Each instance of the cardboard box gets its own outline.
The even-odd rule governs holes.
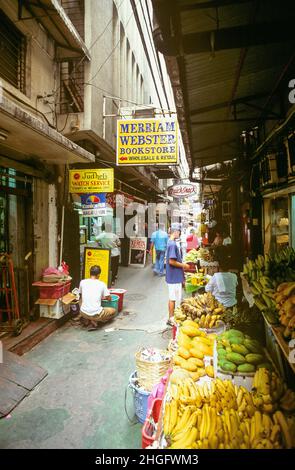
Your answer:
[[[39,305],[40,311],[40,317],[44,317],[48,318],[57,319],[61,318],[66,314],[70,312],[70,305],[68,302],[67,304],[63,302],[63,299],[38,299],[35,303]]]

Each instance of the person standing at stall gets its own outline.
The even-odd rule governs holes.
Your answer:
[[[101,248],[110,249],[111,251],[111,281],[113,287],[117,278],[119,265],[120,253],[120,249],[121,243],[119,237],[114,233],[113,233],[107,228],[105,223],[103,223],[101,228],[103,228],[101,232],[95,239],[98,243]]]
[[[182,262],[182,258],[180,252],[180,250],[176,243],[180,236],[180,229],[178,224],[171,227],[171,231],[170,238],[167,245],[166,258],[166,281],[168,286],[169,294],[169,300],[168,304],[169,318],[167,322],[168,325],[173,326],[173,320],[174,312],[175,308],[179,307],[182,299],[182,287],[184,280],[184,269],[190,269],[190,266],[187,264]]]
[[[215,258],[219,265],[219,271],[213,275],[208,283],[205,287],[205,292],[211,292],[218,302],[219,302],[227,308],[233,308],[237,303],[237,299],[236,294],[238,282],[237,276],[235,273],[229,272],[230,266],[230,258],[228,255],[228,251],[226,246],[218,246],[215,251]]]
[[[168,240],[169,238],[164,225],[160,224],[158,229],[152,233],[151,242],[149,253],[152,254],[153,250],[153,247],[155,247],[156,253],[156,260],[154,269],[154,273],[160,276],[164,276],[164,264],[165,254],[167,247]]]

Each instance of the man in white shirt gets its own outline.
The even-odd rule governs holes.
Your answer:
[[[101,272],[101,267],[96,265],[91,267],[90,272],[90,279],[84,279],[80,282],[79,291],[82,297],[82,303],[80,309],[81,316],[90,324],[90,329],[97,328],[99,324],[104,318],[108,320],[115,315],[116,311],[114,308],[103,308],[101,304],[101,299],[111,300],[110,292],[105,283],[99,280],[99,276]]]

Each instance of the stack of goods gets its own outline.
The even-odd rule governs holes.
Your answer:
[[[182,302],[181,306],[175,309],[174,316],[177,323],[180,323],[186,319],[193,320],[201,328],[211,329],[220,326],[222,323],[222,316],[225,311],[225,307],[216,300],[211,293],[205,293],[194,298],[190,298],[186,299]]]
[[[273,413],[277,410],[280,409],[291,413],[295,411],[295,392],[287,388],[281,378],[274,372],[265,368],[260,368],[255,374],[252,387],[253,395],[253,401],[256,408],[261,411],[267,413]]]
[[[201,270],[198,272],[193,274],[189,273],[185,273],[185,289],[187,293],[189,293],[194,292],[203,287],[207,284],[208,280],[208,277],[204,275],[204,274]]]
[[[250,373],[254,374],[255,370],[263,367],[271,368],[271,364],[267,360],[265,356],[264,351],[259,342],[247,335],[244,335],[240,330],[231,329],[217,337],[217,365],[220,370],[234,374],[235,373],[249,374]]]
[[[178,382],[170,383],[164,409],[163,430],[166,442],[168,447],[174,449],[259,449],[290,448],[295,446],[295,420],[294,415],[286,413],[279,409],[275,411],[260,411],[255,404],[255,395],[244,388],[235,386],[231,381],[222,381],[218,379],[213,380],[208,384],[197,385],[190,379],[179,379]],[[295,408],[295,401],[293,396],[293,407],[292,412]]]
[[[210,363],[210,359],[205,362],[205,356],[213,357],[213,347],[216,336],[215,334],[208,335],[199,329],[196,323],[191,320],[185,320],[179,330],[177,338],[178,349],[173,359],[174,365],[176,366],[175,370],[182,369],[188,372],[188,374],[183,374],[191,377],[193,381],[197,381],[202,377],[207,375],[210,377],[214,377],[214,371],[213,367]]]
[[[191,250],[185,255],[184,262],[189,263],[189,262],[196,263],[197,263],[198,260],[202,260],[206,262],[208,262],[212,261],[212,258],[209,250],[205,248],[200,248],[198,249],[193,249]]]
[[[290,341],[291,339],[295,339],[295,282],[286,282],[280,284],[277,288],[276,292],[274,296],[279,317],[279,322],[284,328],[283,336],[286,341]]]
[[[259,255],[255,261],[250,261],[244,265],[243,273],[249,284],[255,300],[255,303],[259,310],[263,312],[267,319],[271,323],[278,323],[278,316],[275,298],[275,293],[278,285],[282,283],[295,281],[295,251],[291,248],[287,248],[277,253],[272,257],[268,255],[263,256]]]

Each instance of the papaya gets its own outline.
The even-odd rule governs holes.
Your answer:
[[[233,363],[238,365],[246,363],[245,362],[245,357],[239,353],[231,352],[226,354],[226,360]],[[246,362],[252,362],[250,361],[246,360],[248,361]]]
[[[222,349],[218,349],[217,351],[218,355],[218,357],[225,357],[227,353],[226,350]]]
[[[232,352],[232,348],[229,346],[230,347],[226,347],[226,349],[225,349],[227,353],[231,353]]]
[[[242,344],[232,344],[231,347],[232,351],[243,355],[244,356],[245,356],[251,352]]]
[[[177,354],[183,358],[186,359],[188,359],[191,355],[189,351],[189,350],[182,346],[181,345],[178,349]]]
[[[229,340],[231,345],[236,344],[243,344],[244,342],[244,338],[243,338],[239,336],[231,336]]]
[[[199,377],[202,377],[206,375],[206,373],[205,368],[199,368],[197,372],[198,372]]]
[[[262,347],[259,343],[258,341],[254,340],[245,339],[243,344],[251,353],[255,353],[259,354],[263,352],[263,348]]]
[[[198,367],[202,368],[204,367],[204,363],[202,359],[199,359],[194,357],[190,357],[187,361],[188,363],[193,364],[194,364]]]
[[[182,326],[192,326],[194,328],[198,328],[198,324],[195,321],[186,319],[182,324]]]
[[[225,347],[230,347],[230,343],[228,339],[222,339],[222,345]]]
[[[178,335],[177,342],[178,340],[178,345],[183,347],[189,350],[191,346],[191,338],[183,333],[181,333]]]
[[[263,362],[265,358],[262,354],[258,354],[250,353],[245,356],[245,358],[247,363],[255,364],[259,364]]]
[[[196,324],[196,326],[195,327],[191,326],[182,326],[180,329],[181,333],[182,333],[190,337],[194,337],[200,334],[200,331]]]
[[[244,334],[240,331],[235,329],[231,329],[227,331],[228,337],[230,338],[234,336],[239,336],[243,338],[244,338]]]
[[[191,356],[195,358],[200,359],[202,360],[204,357],[204,353],[197,348],[197,346],[194,347],[189,350]]]
[[[236,372],[237,368],[236,364],[233,363],[229,361],[223,361],[221,366],[224,371],[232,372]]]
[[[250,373],[251,372],[255,372],[255,365],[249,363],[246,363],[239,365],[237,368],[238,371],[241,372],[246,372]]]
[[[180,366],[181,366],[182,360],[183,358],[176,354],[173,359],[175,365]]]
[[[202,343],[203,343],[209,346],[213,346],[211,345],[215,342],[214,341],[209,339],[206,337],[196,337],[192,339],[192,342],[197,344]]]
[[[184,369],[188,371],[193,372],[197,371],[198,367],[195,363],[189,362],[189,360],[186,360],[182,358],[180,366]]]

